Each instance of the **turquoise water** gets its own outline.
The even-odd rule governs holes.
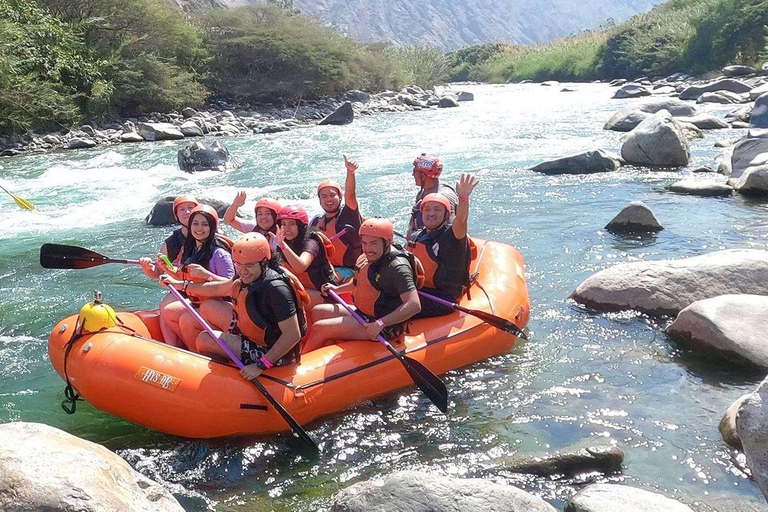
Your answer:
[[[768,241],[768,204],[736,197],[726,199],[686,197],[669,193],[664,188],[688,171],[664,172],[633,168],[592,176],[543,176],[525,169],[543,160],[598,147],[618,152],[622,134],[601,130],[609,115],[634,100],[611,100],[608,86],[579,84],[575,94],[535,85],[466,87],[477,99],[458,108],[362,117],[347,127],[313,127],[265,136],[243,136],[221,139],[244,164],[234,172],[189,175],[176,170],[177,142],[129,145],[93,150],[0,159],[0,183],[37,206],[36,212],[21,211],[5,196],[0,208],[0,421],[43,422],[110,447],[143,473],[165,484],[189,510],[313,510],[327,506],[334,492],[354,482],[406,468],[467,477],[513,454],[538,454],[588,442],[615,442],[625,450],[624,474],[607,478],[674,496],[700,510],[725,510],[733,500],[762,502],[758,488],[737,468],[716,427],[730,402],[753,388],[762,376],[718,366],[696,354],[679,350],[661,331],[666,321],[634,313],[593,314],[566,299],[579,283],[594,272],[620,262],[685,257],[728,248],[765,248]],[[451,415],[441,416],[415,388],[388,396],[309,426],[309,433],[321,444],[322,456],[315,461],[300,457],[281,438],[200,443],[158,434],[81,404],[73,417],[60,410],[63,384],[47,360],[47,336],[56,321],[78,310],[98,288],[115,309],[148,308],[158,303],[163,292],[134,266],[109,265],[77,271],[41,269],[38,262],[39,245],[46,242],[80,245],[119,259],[153,255],[170,229],[149,227],[142,221],[158,197],[189,192],[228,201],[245,188],[251,201],[265,193],[300,202],[317,213],[314,185],[327,176],[343,178],[342,153],[359,160],[358,191],[363,213],[389,216],[403,229],[415,190],[409,164],[422,150],[439,155],[446,161],[445,179],[455,181],[462,172],[475,172],[480,180],[472,205],[470,231],[478,236],[516,244],[526,259],[532,305],[529,342],[521,342],[509,353],[447,374]],[[618,237],[604,231],[603,226],[632,199],[648,203],[666,229],[651,237]],[[496,472],[495,478],[525,488],[559,507],[593,476],[559,481]],[[714,141],[741,136],[742,130],[717,130],[692,144],[692,166],[714,165]],[[711,111],[723,115],[729,108],[714,106]]]

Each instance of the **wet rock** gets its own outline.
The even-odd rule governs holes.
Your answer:
[[[563,512],[682,512],[693,512],[691,508],[683,504],[659,494],[625,485],[615,484],[593,484],[584,488],[568,501]]]
[[[742,444],[737,431],[736,423],[736,419],[739,409],[743,403],[750,395],[749,393],[743,395],[728,407],[718,426],[719,430],[724,441],[731,447],[741,451],[743,450]]]
[[[752,249],[737,249],[718,251],[685,259],[635,262],[619,264],[592,275],[579,285],[571,296],[575,301],[600,311],[635,310],[656,315],[675,315],[694,302],[725,294],[747,294],[768,295],[768,251]]]
[[[768,324],[768,296],[743,294],[728,294],[694,302],[680,312],[675,320],[665,331],[669,336],[689,346],[699,348],[710,354],[716,353],[722,355],[724,359],[738,364],[768,368],[768,341],[765,336],[765,329]]]
[[[70,149],[93,148],[98,144],[92,139],[75,137],[70,140],[65,148]]]
[[[354,118],[354,111],[351,102],[346,101],[332,113],[323,119],[317,124],[322,125],[344,125],[353,122]]]
[[[561,89],[560,92],[576,92],[576,89],[565,87]]]
[[[460,102],[467,101],[473,101],[474,99],[474,94],[466,91],[460,91],[457,96],[456,100]]]
[[[614,171],[619,168],[621,164],[620,159],[617,155],[612,154],[601,149],[598,149],[579,154],[560,158],[550,161],[544,162],[535,166],[531,170],[548,174],[584,174]]]
[[[459,104],[455,97],[451,96],[444,96],[439,99],[438,108],[447,108],[458,107]]]
[[[287,126],[275,123],[269,123],[260,126],[260,127],[254,130],[254,133],[268,134],[288,131],[290,130]]]
[[[345,101],[367,103],[371,101],[371,94],[369,93],[357,90],[350,90],[345,93],[342,97]]]
[[[609,81],[609,86],[616,87],[622,86],[623,85],[627,83],[626,79],[621,78],[619,79],[615,79],[610,82]]]
[[[169,123],[162,123],[140,122],[138,127],[139,134],[147,141],[170,140],[176,140],[183,139],[184,135],[173,125]]]
[[[135,132],[127,132],[120,135],[120,142],[125,143],[129,143],[142,142],[144,141],[143,137],[139,134]]]
[[[22,152],[16,149],[6,149],[0,152],[0,157],[7,157],[16,156],[22,153]]]
[[[493,483],[482,479],[461,479],[434,475],[424,472],[404,471],[387,475],[380,479],[357,483],[343,490],[334,497],[331,508],[332,512],[389,512],[395,510],[415,512],[492,512],[556,512],[556,509],[541,499],[513,486]]]
[[[180,170],[187,172],[196,172],[212,170],[219,171],[225,171],[231,158],[230,154],[227,148],[218,141],[206,144],[201,142],[195,142],[190,144],[178,151],[177,155],[177,159]]]
[[[740,408],[736,420],[737,432],[742,442],[743,448],[752,476],[760,488],[764,496],[768,501],[768,378],[759,385],[756,390],[745,399]]]
[[[421,95],[425,94],[425,92],[421,87],[412,84],[405,87],[403,91],[408,94],[417,95]]]
[[[676,193],[706,197],[727,196],[732,195],[733,191],[732,187],[724,183],[720,183],[706,180],[692,179],[685,179],[671,184],[669,190]],[[707,172],[712,172],[709,168]]]
[[[187,107],[182,110],[182,116],[186,119],[187,119],[200,116],[199,115],[199,114],[195,109],[190,107]]]
[[[102,446],[76,437],[47,425],[22,422],[12,422],[0,425],[0,510],[15,511],[45,510],[51,512],[92,512],[111,511],[184,512],[175,498],[158,484],[135,471],[121,458]]]
[[[646,119],[630,132],[623,144],[621,150],[621,156],[628,164],[658,166],[683,166],[688,164],[689,156],[689,150],[686,137],[680,124],[665,110],[661,110]]]
[[[698,173],[713,173],[716,171],[715,170],[707,166],[701,166],[695,168],[691,170],[691,173],[697,174]]]
[[[80,127],[80,131],[89,136],[89,137],[93,137],[95,135],[95,131],[94,128],[89,125],[84,125]]]
[[[737,142],[730,140],[718,140],[714,145],[715,148],[726,148],[734,145]]]
[[[531,474],[541,476],[551,476],[555,475],[572,476],[583,473],[593,472],[612,473],[621,471],[621,466],[624,455],[623,451],[615,446],[593,446],[571,451],[559,452],[552,455],[537,457],[520,458],[504,461],[499,468],[509,472]]]
[[[707,92],[724,91],[730,91],[738,94],[747,93],[753,88],[749,85],[736,79],[724,78],[726,79],[717,80],[703,85],[689,86],[680,92],[680,100],[696,100],[703,94]]]
[[[695,106],[689,103],[674,99],[663,99],[646,101],[638,105],[631,105],[614,114],[608,121],[603,129],[618,131],[630,131],[648,117],[648,114],[653,114],[666,109],[672,116],[681,117],[679,116],[690,117],[697,115],[697,110]]]
[[[622,111],[614,114],[604,126],[604,130],[610,130],[622,132],[628,132],[634,129],[643,121],[648,118],[651,114],[640,110],[632,110],[628,112]]]
[[[630,83],[623,86],[615,92],[612,98],[617,99],[635,98],[644,96],[648,96],[652,94],[647,88],[641,85],[634,83]]]
[[[633,201],[626,205],[617,216],[612,219],[605,227],[608,231],[615,232],[656,232],[664,229],[658,221],[650,209],[642,201]]]
[[[742,100],[739,96],[734,97],[730,94],[726,94],[727,91],[717,91],[715,92],[706,92],[699,96],[696,101],[698,104],[705,103],[730,104],[738,103]]]
[[[557,81],[551,80],[549,81],[545,81],[540,84],[541,86],[554,87],[558,86],[559,84],[559,82]]]
[[[749,92],[749,100],[754,101],[762,95],[768,92],[768,83],[766,83],[756,87]]]
[[[750,124],[750,128],[768,128],[768,94],[764,94],[757,98],[750,112],[749,120]]]
[[[749,138],[738,143],[732,148],[732,155],[730,159],[730,177],[727,183],[740,193],[762,194],[768,194],[768,138]]]
[[[161,226],[178,224],[173,214],[173,201],[177,196],[166,196],[156,202],[149,214],[145,219],[148,224],[155,226]],[[229,205],[219,200],[206,198],[197,198],[201,204],[207,204],[215,208],[222,219]]]
[[[727,77],[737,77],[753,74],[757,71],[753,67],[749,66],[739,65],[733,65],[722,68],[722,73]]]
[[[203,136],[203,132],[201,128],[192,120],[188,120],[181,125],[179,129],[185,137]]]
[[[724,129],[729,128],[728,123],[723,119],[708,113],[699,113],[694,116],[688,117],[679,117],[675,118],[680,122],[683,122],[692,124],[698,128],[703,130],[714,129]]]

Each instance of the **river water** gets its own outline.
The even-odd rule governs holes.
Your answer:
[[[477,99],[455,108],[364,117],[345,127],[314,127],[270,135],[239,136],[221,139],[244,164],[230,173],[185,174],[176,169],[176,152],[184,142],[151,143],[0,159],[0,183],[37,206],[34,212],[20,211],[6,195],[0,208],[0,422],[29,421],[50,424],[113,449],[142,473],[163,483],[190,510],[313,510],[328,507],[333,493],[355,482],[407,468],[455,476],[487,475],[535,493],[560,508],[586,481],[619,481],[675,497],[699,510],[733,510],[733,502],[762,503],[758,487],[747,478],[718,434],[717,425],[729,403],[755,386],[763,376],[720,366],[695,353],[680,350],[660,330],[668,321],[635,313],[593,314],[567,299],[580,281],[599,270],[621,262],[689,257],[721,249],[766,247],[768,240],[768,204],[736,196],[728,199],[686,197],[670,193],[664,188],[690,171],[663,172],[627,167],[616,172],[589,176],[544,176],[526,169],[546,159],[599,147],[618,153],[622,134],[601,130],[610,115],[634,100],[609,100],[613,90],[601,84],[575,84],[576,92],[531,85],[467,86]],[[229,201],[243,188],[251,201],[263,193],[300,202],[318,213],[314,185],[326,176],[343,177],[342,153],[359,160],[358,193],[364,214],[389,216],[403,230],[414,193],[409,164],[422,150],[439,155],[446,161],[445,180],[455,181],[462,172],[473,172],[481,179],[471,206],[470,233],[516,245],[526,259],[532,305],[529,342],[520,341],[511,352],[447,374],[451,414],[440,415],[414,387],[310,425],[308,431],[321,445],[322,455],[313,461],[296,454],[283,438],[196,442],[159,434],[83,405],[70,417],[59,408],[64,385],[47,360],[47,335],[58,320],[77,311],[98,288],[116,310],[154,307],[162,297],[161,289],[133,266],[107,265],[86,270],[43,270],[38,263],[39,246],[46,242],[80,245],[119,259],[153,254],[170,229],[149,227],[143,220],[159,197],[187,192]],[[590,475],[561,481],[515,475],[494,468],[511,455],[536,455],[588,443],[617,443],[626,453],[621,476]],[[602,228],[626,203],[642,199],[667,229],[650,237],[613,236]],[[744,131],[719,129],[692,143],[692,166],[714,165],[714,141],[741,136]],[[723,115],[729,107],[711,106],[710,111]]]

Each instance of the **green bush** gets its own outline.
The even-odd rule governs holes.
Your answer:
[[[477,79],[473,74],[474,69],[500,54],[511,49],[512,45],[505,43],[485,43],[474,45],[451,52],[446,55],[446,66],[447,80],[452,81],[464,81]]]

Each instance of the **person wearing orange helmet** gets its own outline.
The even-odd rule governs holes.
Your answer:
[[[309,226],[325,233],[330,239],[339,232],[346,229],[343,235],[332,241],[335,248],[334,254],[330,260],[343,281],[353,276],[355,263],[362,252],[360,238],[358,231],[363,220],[359,210],[356,194],[356,182],[355,173],[360,166],[353,160],[349,160],[343,155],[346,171],[345,189],[343,194],[340,185],[334,181],[329,179],[321,182],[317,188],[317,195],[324,213],[313,218]],[[344,198],[343,206],[341,201],[342,194]]]
[[[250,221],[237,216],[238,207],[244,206],[247,196],[246,191],[239,191],[232,203],[225,213],[224,218],[225,222],[233,228],[243,233],[254,232],[258,232],[265,236],[269,233],[275,234],[277,230],[277,215],[281,209],[281,205],[277,200],[265,197],[262,198],[257,201],[254,209],[255,217],[255,221]]]
[[[179,195],[174,200],[172,206],[174,219],[181,224],[181,227],[175,230],[163,243],[155,260],[147,257],[140,258],[140,265],[147,276],[151,279],[157,279],[162,272],[162,270],[159,264],[161,255],[165,255],[172,261],[178,262],[178,258],[188,232],[187,227],[189,217],[193,209],[199,204],[195,197],[188,195]]]
[[[425,153],[423,153],[414,160],[412,173],[416,185],[420,187],[415,200],[412,210],[411,217],[406,235],[407,239],[411,240],[414,233],[424,228],[421,209],[421,200],[427,195],[433,193],[438,193],[446,197],[450,202],[452,206],[452,211],[456,211],[458,200],[456,192],[453,188],[447,185],[441,184],[439,178],[443,170],[443,164],[440,158],[430,156]]]
[[[423,263],[425,274],[423,291],[455,303],[460,298],[470,284],[469,267],[471,260],[470,242],[467,232],[469,209],[469,197],[479,181],[469,174],[462,174],[455,187],[459,200],[454,219],[451,223],[452,205],[446,197],[437,193],[428,194],[422,199],[420,207],[425,228],[415,235],[414,242],[407,248]],[[419,317],[431,317],[445,315],[451,313],[452,309],[431,300],[423,300]]]
[[[200,308],[201,315],[205,318],[210,304],[226,305],[231,315],[231,327],[216,334],[237,354],[245,366],[240,372],[242,377],[248,380],[258,377],[262,371],[271,367],[297,363],[300,357],[300,341],[307,330],[306,316],[303,309],[308,303],[306,292],[297,278],[275,263],[269,243],[265,237],[258,233],[246,233],[233,243],[232,255],[239,277],[233,280],[198,283],[179,280],[167,275],[162,276],[163,283],[185,291],[190,295],[205,299]],[[185,322],[186,326],[195,326],[185,334],[195,340],[190,348],[203,355],[227,359],[226,353],[207,332],[193,322]],[[224,302],[221,298],[227,298],[232,302]]]
[[[327,284],[321,288],[325,295],[330,288],[340,294],[352,293],[354,306],[368,322],[362,326],[339,304],[319,304],[312,309],[312,317],[315,321],[304,347],[304,353],[319,348],[334,340],[376,339],[380,333],[387,341],[396,338],[404,332],[404,324],[421,310],[417,287],[420,277],[420,265],[412,255],[394,244],[394,227],[389,220],[381,218],[368,218],[361,226],[359,232],[361,237],[363,253],[357,261],[354,280],[338,286]]]

